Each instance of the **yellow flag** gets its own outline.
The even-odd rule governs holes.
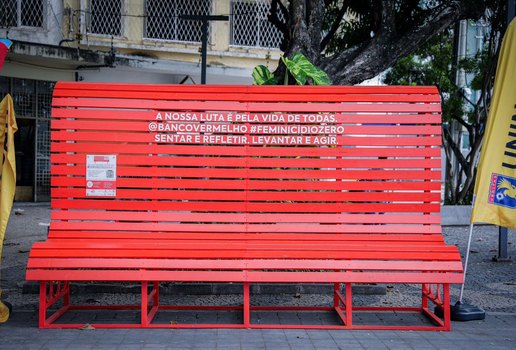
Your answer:
[[[476,177],[474,206],[471,218],[472,223],[478,222],[489,223],[509,228],[516,229],[516,19],[513,19],[503,39],[495,80],[495,85],[482,148],[481,155]]]
[[[14,112],[13,101],[10,95],[7,95],[0,104],[0,139],[2,151],[2,162],[0,170],[0,244],[0,260],[2,256],[2,249],[7,225],[11,210],[14,197],[16,180],[15,150],[14,149],[14,134],[17,130],[17,126]],[[0,300],[0,323],[7,321],[9,314],[9,310]],[[1,288],[0,290],[0,299],[1,297]]]

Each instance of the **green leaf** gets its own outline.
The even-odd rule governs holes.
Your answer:
[[[305,66],[304,68],[297,63],[294,59],[298,54],[296,54],[293,59],[290,59],[286,57],[282,57],[282,59],[288,71],[295,79],[298,85],[304,85],[306,84],[307,76],[305,69],[310,67]],[[311,66],[311,64],[307,59],[306,62],[308,62]]]
[[[262,65],[257,65],[254,69],[252,73],[255,85],[277,85],[278,81],[276,77],[272,74],[266,66]]]
[[[331,82],[328,76],[324,71],[317,67],[312,64],[304,55],[300,53],[296,53],[292,59],[281,57],[291,75],[295,78],[296,82],[300,85],[306,85],[307,78],[311,78],[315,86],[316,85],[330,85]]]

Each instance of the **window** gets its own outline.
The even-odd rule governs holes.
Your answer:
[[[279,48],[281,42],[283,38],[283,34],[271,23],[266,19],[271,8],[271,4],[270,0],[233,0],[231,4],[232,21],[231,36],[231,45],[242,46],[269,48]],[[281,11],[277,15],[282,18]]]
[[[181,20],[180,15],[209,15],[211,12],[212,5],[212,0],[146,0],[145,5],[145,12],[146,16],[145,25],[145,38],[176,41],[191,42],[201,42],[201,21]]]
[[[88,27],[86,29],[87,33],[115,36],[121,36],[122,32],[122,0],[112,0],[108,1],[104,0],[90,0],[90,6],[87,12],[87,23]]]
[[[43,0],[2,0],[2,4],[0,6],[0,27],[43,27],[44,21],[43,13],[44,5]]]

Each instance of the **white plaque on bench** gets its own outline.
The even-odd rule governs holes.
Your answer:
[[[91,196],[116,197],[116,155],[87,155],[86,162],[86,196]]]

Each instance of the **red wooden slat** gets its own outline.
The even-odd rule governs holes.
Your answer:
[[[273,224],[256,224],[252,225],[240,224],[189,224],[185,223],[177,224],[168,224],[164,222],[157,223],[133,222],[95,222],[91,221],[73,222],[66,222],[53,222],[52,228],[58,230],[85,230],[138,231],[161,232],[259,232],[292,232],[297,233],[310,232],[333,233],[375,233],[388,234],[419,233],[423,234],[440,233],[440,228],[432,226],[393,226],[395,225],[381,226],[382,225],[372,227],[359,225],[335,225],[283,224],[279,225]]]
[[[27,270],[27,280],[41,280],[52,281],[56,279],[82,281],[100,280],[119,281],[156,281],[213,282],[278,282],[331,283],[335,281],[344,282],[369,283],[462,283],[462,274],[448,273],[396,273],[390,272],[385,274],[362,272],[327,272],[311,273],[307,272],[301,273],[284,273],[232,272],[228,271],[220,272],[215,271],[207,272],[181,271],[125,271],[99,270]]]
[[[364,190],[371,191],[375,190],[400,191],[404,192],[411,191],[441,191],[441,184],[437,182],[401,180],[391,181],[378,181],[374,182],[368,181],[292,181],[262,180],[232,179],[217,180],[213,179],[174,179],[152,178],[152,182],[147,178],[142,177],[140,178],[128,177],[130,178],[117,178],[117,186],[120,188],[137,188],[141,189],[156,188],[166,188],[201,189],[205,190],[214,189],[239,190],[247,189],[251,191],[256,190],[294,190],[298,191],[305,190],[329,190],[350,191]],[[67,177],[64,175],[56,175],[51,178],[51,185],[55,187],[77,187],[84,188],[86,182],[84,178],[76,177]]]
[[[416,262],[394,261],[379,262],[375,261],[346,261],[324,260],[290,260],[286,259],[252,260],[209,260],[169,259],[165,260],[151,259],[80,259],[34,258],[29,261],[28,268],[34,269],[43,268],[63,269],[68,268],[92,268],[115,269],[186,269],[229,270],[246,269],[250,270],[273,269],[281,270],[292,269],[324,270],[322,269],[395,271],[462,271],[461,261],[420,261]]]
[[[241,147],[186,145],[156,145],[97,143],[77,143],[55,142],[51,144],[51,151],[55,153],[74,152],[87,154],[96,153],[103,153],[108,145],[111,154],[164,154],[187,155],[224,156],[262,156],[291,157],[294,151],[292,148],[278,147],[250,147],[246,150]],[[441,155],[441,149],[437,147],[426,147],[416,148],[412,147],[402,148],[398,146],[390,147],[378,147],[366,146],[368,147],[336,148],[297,148],[294,153],[300,157],[316,157],[320,156],[329,157],[383,157],[387,156],[402,157],[435,157],[439,158]]]
[[[204,144],[202,136],[199,142],[195,141],[194,135],[184,135],[185,139],[175,138],[170,139],[166,138],[173,135],[147,133],[125,132],[120,132],[109,134],[110,138],[106,139],[105,133],[97,131],[84,131],[71,133],[64,131],[52,131],[51,138],[56,141],[70,141],[107,142],[113,143],[118,142],[172,144]],[[414,137],[410,136],[404,137],[362,137],[361,135],[353,136],[335,136],[336,145],[347,146],[440,146],[441,136],[430,136]],[[243,144],[244,139],[242,135],[235,135],[226,141],[218,141],[222,144],[235,145],[239,145]],[[246,140],[255,140],[253,144],[262,145],[259,141],[267,139],[259,139],[260,136],[252,136]],[[300,145],[309,146],[310,144],[304,140],[295,144]],[[207,136],[220,137],[216,140],[225,140],[222,135],[205,135]],[[281,139],[277,136],[279,141],[287,138]],[[187,136],[191,136],[191,138],[186,138]]]
[[[284,241],[271,241],[263,240],[251,242],[245,242],[237,238],[231,241],[209,241],[205,242],[193,239],[178,241],[154,240],[130,240],[121,242],[116,240],[71,239],[65,240],[52,239],[45,242],[38,242],[34,244],[33,249],[50,250],[71,250],[84,249],[93,251],[100,250],[123,249],[128,250],[141,249],[146,250],[169,251],[172,256],[175,252],[196,250],[200,253],[208,251],[265,251],[269,252],[278,251],[283,252],[309,250],[315,252],[321,251],[362,252],[380,251],[385,252],[415,252],[430,251],[435,253],[455,251],[455,246],[444,246],[438,243],[434,244],[407,242],[341,242],[328,242],[298,241],[294,242]]]
[[[90,220],[94,218],[98,220],[144,221],[152,221],[203,222],[208,221],[233,223],[238,222],[265,223],[265,222],[276,223],[294,222],[298,223],[305,222],[334,223],[348,223],[363,224],[378,223],[417,224],[423,223],[428,224],[432,223],[437,224],[441,222],[439,216],[417,215],[349,214],[284,214],[280,216],[271,214],[254,214],[244,213],[240,214],[212,213],[207,214],[201,213],[164,212],[130,211],[89,211],[53,210],[51,213],[51,220]]]
[[[57,124],[53,122],[71,118],[79,120],[86,120],[91,119],[102,122],[112,120],[137,121],[155,121],[156,117],[157,111],[143,111],[127,110],[105,109],[73,109],[57,107],[52,109],[52,118],[53,116],[52,127]],[[436,113],[424,113],[412,114],[392,112],[388,113],[368,114],[349,111],[345,113],[334,113],[335,117],[335,123],[345,123],[362,124],[366,123],[379,124],[407,124],[411,125],[418,124],[430,124],[439,125],[441,122],[441,116]],[[301,121],[295,123],[297,124],[312,123],[309,121]],[[227,115],[227,112],[220,112],[221,115]]]
[[[220,241],[225,240],[229,241],[239,239],[246,241],[260,241],[265,239],[271,242],[275,240],[282,241],[292,241],[296,240],[325,242],[342,241],[343,237],[341,234],[313,234],[301,233],[297,234],[281,233],[209,233],[202,233],[196,232],[194,236],[192,233],[156,233],[143,231],[139,232],[107,231],[69,231],[49,230],[49,238],[54,239],[66,240],[73,239],[89,239],[100,240],[104,239],[129,240],[160,240],[177,241],[190,240],[194,237],[200,241],[212,241],[216,240]],[[424,234],[426,235],[414,234],[393,235],[377,234],[369,234],[346,234],[345,241],[349,242],[356,241],[389,242],[414,242],[422,244],[439,242],[444,243],[442,235]]]
[[[128,99],[132,99],[137,98],[155,100],[199,100],[199,91],[189,92],[178,90],[173,92],[169,91],[153,91],[145,92],[141,91],[99,90],[71,89],[73,90],[59,90],[54,93],[54,97],[66,97],[97,98],[101,95],[103,98]],[[355,93],[343,94],[333,93],[335,94],[314,94],[310,96],[310,100],[317,102],[425,102],[440,102],[439,96],[435,94],[422,95],[404,94],[359,94]],[[299,101],[299,94],[285,92],[279,91],[274,94],[257,92],[252,94],[234,91],[223,94],[219,91],[205,91],[203,94],[203,100],[230,101],[234,100],[243,101],[272,101],[295,102]]]
[[[149,128],[149,122],[121,121],[113,121],[109,120],[82,121],[72,120],[54,120],[52,123],[52,128],[57,130],[61,129],[68,130],[72,129],[77,131],[84,130],[100,131],[104,132],[115,131],[131,131],[148,132]],[[437,125],[411,126],[384,125],[378,126],[363,125],[359,126],[347,125],[343,126],[344,134],[369,135],[412,135],[416,134],[421,135],[439,135],[441,132],[441,127]],[[207,129],[207,127],[217,127],[221,130],[217,133],[240,134],[246,134],[246,129],[238,127],[232,128],[225,124],[217,123],[200,124],[196,122],[161,123],[162,126],[179,125],[184,127],[188,126],[193,130],[201,132],[209,132],[213,129]],[[256,134],[296,134],[296,130],[301,128],[296,126],[296,128],[288,127],[281,128],[270,124],[260,124],[256,129]],[[310,132],[302,134],[320,134],[321,130],[325,130],[329,133],[333,133],[331,127],[327,126],[322,126],[319,128],[311,127],[313,128],[306,127]],[[280,130],[280,132],[275,132],[275,130]],[[182,131],[182,129],[177,130]]]
[[[251,259],[335,259],[349,260],[347,259],[382,260],[406,260],[439,261],[457,260],[457,251],[453,250],[437,252],[429,251],[384,251],[380,250],[362,251],[314,250],[219,250],[159,250],[155,249],[151,250],[133,249],[82,249],[59,250],[61,249],[33,249],[31,257],[90,258],[155,258],[164,259],[173,258],[180,259],[184,258],[193,259],[240,259],[244,258]]]
[[[394,103],[375,103],[353,104],[321,103],[286,103],[282,102],[266,103],[250,102],[244,103],[236,101],[189,101],[185,102],[181,101],[173,101],[133,99],[105,99],[63,98],[57,97],[52,100],[52,107],[110,108],[136,109],[147,110],[180,110],[203,111],[207,110],[260,112],[267,111],[299,112],[308,113],[331,112],[404,112],[408,113],[421,112],[440,112],[441,108],[439,104]]]
[[[201,96],[205,93],[211,92],[216,94],[245,92],[250,94],[259,93],[275,94],[287,92],[300,96],[307,95],[309,101],[309,97],[315,94],[348,94],[352,93],[359,94],[431,94],[438,95],[438,89],[434,86],[328,86],[283,86],[279,85],[272,88],[269,86],[247,86],[225,85],[198,85],[194,86],[184,85],[164,85],[133,83],[106,83],[70,82],[61,81],[56,84],[54,91],[57,93],[73,89],[83,90],[112,91],[110,90],[123,91],[127,91],[154,92],[159,91],[172,93],[173,92],[196,92]]]
[[[216,201],[221,200],[230,201],[292,201],[315,202],[337,202],[344,201],[363,202],[368,203],[377,201],[388,202],[440,202],[440,194],[423,192],[415,193],[408,192],[404,193],[366,192],[361,193],[339,192],[314,193],[312,192],[297,192],[293,191],[285,192],[260,191],[254,192],[242,191],[176,190],[131,190],[117,189],[118,196],[129,199],[138,199],[144,196],[148,199],[179,200],[189,200]],[[71,197],[78,198],[86,198],[85,189],[53,188],[52,192],[53,198],[67,198]]]
[[[132,155],[122,155],[117,158],[117,166],[132,165],[139,165],[143,164],[147,165],[170,166],[199,166],[201,162],[203,167],[210,166],[226,167],[275,168],[281,167],[286,168],[290,167],[295,168],[346,168],[348,169],[357,168],[438,168],[442,165],[440,159],[329,159],[299,158],[277,158],[273,159],[267,158],[221,157],[183,157],[179,156],[169,157],[155,157]],[[53,154],[51,160],[52,164],[71,164],[84,165],[86,162],[86,155],[80,155]]]
[[[99,200],[96,196],[91,199],[60,199],[56,198],[52,200],[52,208],[73,209],[71,208],[94,209],[131,210],[144,206],[145,210],[169,210],[211,212],[242,212],[246,209],[250,212],[281,213],[305,213],[309,212],[320,213],[334,213],[338,212],[357,213],[370,212],[375,213],[379,212],[388,213],[436,213],[440,212],[440,204],[416,204],[412,203],[408,204],[373,204],[351,203],[336,204],[336,203],[325,204],[319,203],[296,203],[292,205],[287,203],[249,203],[244,209],[243,202],[178,202],[127,200]]]
[[[157,168],[131,167],[130,166],[117,168],[117,176],[167,177],[173,177],[231,179],[240,179],[244,178],[255,179],[273,179],[278,180],[293,179],[313,181],[316,180],[333,180],[337,179],[344,180],[410,180],[414,181],[423,180],[440,180],[441,176],[440,171],[424,170],[406,170],[402,169],[390,170],[328,170],[324,169],[318,170],[290,170],[276,169],[272,170],[250,169],[196,168]],[[51,166],[52,174],[84,176],[86,170],[84,166]]]

